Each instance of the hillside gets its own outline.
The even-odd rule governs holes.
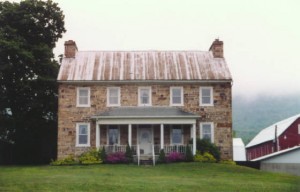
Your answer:
[[[244,97],[240,96],[235,96],[233,99],[233,128],[236,134],[236,137],[241,137],[246,145],[261,129],[262,129],[274,123],[294,115],[300,113],[300,95],[292,95],[288,96],[271,96],[273,97],[265,96],[258,96],[254,99],[250,100]]]

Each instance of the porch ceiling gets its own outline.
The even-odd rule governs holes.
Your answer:
[[[104,112],[102,112],[91,117],[93,119],[128,119],[139,118],[148,119],[146,118],[153,119],[177,118],[186,119],[194,119],[199,118],[199,115],[183,111],[182,109],[174,107],[119,107],[115,108],[111,108],[111,109]]]

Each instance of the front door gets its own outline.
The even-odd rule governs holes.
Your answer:
[[[152,128],[150,126],[144,127],[141,126],[139,129],[139,140],[140,150],[140,154],[143,155],[151,154],[151,152],[153,140]]]

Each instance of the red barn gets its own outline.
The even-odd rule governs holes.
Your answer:
[[[294,116],[281,121],[274,124],[264,129],[257,134],[249,143],[246,147],[247,160],[251,160],[262,156],[270,154],[274,152],[300,145],[300,114]]]

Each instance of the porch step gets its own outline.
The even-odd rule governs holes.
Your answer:
[[[140,160],[140,165],[153,165],[153,161],[151,160]]]

